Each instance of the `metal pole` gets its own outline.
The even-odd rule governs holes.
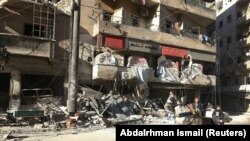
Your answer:
[[[69,79],[68,98],[67,105],[68,111],[71,115],[72,114],[76,112],[76,97],[78,86],[77,73],[78,75],[78,62],[79,52],[78,54],[79,46],[79,33],[80,15],[80,0],[74,0],[73,13],[74,17],[73,18],[73,27],[72,44],[71,53],[69,57]]]

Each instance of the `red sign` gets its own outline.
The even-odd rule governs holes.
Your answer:
[[[181,57],[181,58],[188,54],[188,50],[176,48],[172,46],[162,45],[161,44],[162,54],[163,55],[164,55],[176,57]]]
[[[125,39],[121,37],[112,36],[106,35],[104,35],[103,42],[105,47],[108,47],[118,49],[124,49],[125,47]]]

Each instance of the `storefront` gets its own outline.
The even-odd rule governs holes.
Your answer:
[[[125,39],[123,37],[115,36],[107,35],[103,35],[103,45],[104,47],[108,47],[114,49],[125,49]]]
[[[127,38],[126,41],[126,49],[132,51],[136,51],[145,53],[156,54],[160,55],[161,53],[161,51],[160,44],[148,41],[145,41],[133,39]]]

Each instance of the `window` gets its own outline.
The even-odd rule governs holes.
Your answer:
[[[242,62],[241,56],[238,56],[237,58],[237,62],[238,64]]]
[[[228,17],[227,15],[227,23],[230,23],[232,20],[232,18],[230,14]]]
[[[221,39],[219,44],[221,48],[222,46],[223,48],[223,39]]]
[[[246,77],[246,84],[250,84],[250,77]]]
[[[171,21],[167,20],[166,23],[166,30],[165,28],[166,33],[171,33],[172,23]]]
[[[235,78],[235,85],[238,85],[239,83],[239,79],[237,78]]]
[[[228,36],[227,39],[228,44],[230,44],[232,41],[232,37],[230,36]]]
[[[137,27],[139,27],[139,18],[137,16],[133,15],[131,15],[131,25]]]
[[[219,28],[222,28],[223,26],[223,21],[220,21],[219,24]]]
[[[241,11],[237,11],[237,18],[236,16],[237,19],[241,17],[243,17],[243,12]]]
[[[109,12],[103,12],[103,21],[107,21],[111,22],[111,19],[113,14]]]
[[[38,32],[41,31],[39,30],[44,31],[45,30],[45,26],[41,26],[41,30],[38,25],[34,25],[34,32],[33,29],[33,25],[31,24],[24,24],[24,35],[27,36],[32,36],[41,37],[45,37],[45,32]],[[38,34],[40,33],[40,35]]]
[[[222,80],[223,84],[220,85],[224,86],[228,86],[228,79],[230,78],[223,78]]]
[[[231,63],[231,58],[228,58],[228,65],[232,64]]]
[[[237,33],[236,36],[236,41],[240,41],[242,39],[242,35],[239,33]]]

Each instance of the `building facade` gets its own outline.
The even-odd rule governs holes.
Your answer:
[[[80,60],[83,60],[79,66],[80,76],[80,82],[85,83],[92,82],[89,84],[97,86],[100,85],[112,89],[113,81],[118,73],[122,78],[122,74],[133,75],[133,68],[129,66],[129,57],[136,56],[145,59],[149,66],[147,84],[149,88],[149,97],[154,98],[161,98],[166,99],[171,91],[179,95],[190,95],[190,100],[196,95],[204,94],[201,99],[207,102],[213,99],[215,92],[215,73],[216,49],[214,40],[215,30],[214,26],[216,17],[214,8],[215,4],[213,1],[172,0],[106,0],[82,0],[81,15],[81,27],[80,40],[82,44],[80,51],[89,52],[87,57],[84,53],[80,54]],[[182,61],[188,53],[192,58],[193,64],[202,64],[204,77],[184,82],[176,81],[162,81],[157,73],[159,64],[158,59],[162,56],[172,61],[176,65],[178,78],[182,75]],[[117,60],[117,64],[114,66],[98,64],[95,56],[108,50],[111,51]]]
[[[249,8],[249,1],[245,0],[216,0],[216,9],[217,13],[216,22],[217,42],[219,65],[218,69],[219,73],[219,84],[218,91],[221,96],[221,103],[224,109],[231,111],[238,111],[245,112],[249,110],[249,51],[248,47],[249,25],[249,15],[250,17]]]
[[[67,73],[67,51],[69,48],[69,15],[62,12],[55,6],[56,1],[32,1],[34,0],[26,1],[13,1],[5,0],[0,2],[0,47],[1,57],[0,61],[1,65],[0,78],[0,91],[1,97],[0,104],[1,110],[6,111],[7,108],[18,108],[22,105],[25,105],[32,102],[37,98],[51,95],[63,97],[64,95],[64,80]]]
[[[161,98],[165,104],[171,90],[179,98],[184,96],[187,97],[187,102],[192,102],[194,96],[201,96],[204,103],[208,102],[217,103],[215,99],[215,92],[216,80],[215,73],[216,51],[214,26],[216,17],[214,8],[215,4],[212,0],[203,1],[181,0],[81,0],[79,57],[78,80],[80,86],[87,86],[104,93],[132,94],[145,95],[153,99]],[[5,0],[0,2],[1,6],[0,13],[1,26],[0,31],[1,54],[0,93],[7,99],[1,99],[2,109],[17,107],[21,104],[27,104],[30,102],[24,103],[26,94],[36,94],[36,96],[47,94],[52,92],[54,96],[60,96],[67,100],[67,78],[68,58],[70,54],[70,16],[66,14],[70,9],[72,0],[45,1],[39,0],[11,1]]]

